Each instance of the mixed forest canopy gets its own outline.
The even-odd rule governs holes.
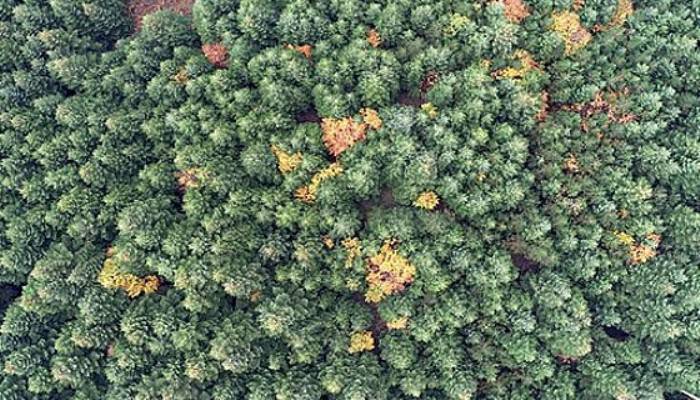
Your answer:
[[[116,400],[442,400],[634,400],[695,399],[700,390],[700,0],[0,0],[0,400]]]

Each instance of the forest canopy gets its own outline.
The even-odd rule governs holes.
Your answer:
[[[211,400],[469,400],[628,400],[697,399],[700,389],[700,0],[1,0],[0,11],[0,399]]]

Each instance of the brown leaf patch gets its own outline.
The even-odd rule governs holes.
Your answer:
[[[162,10],[169,10],[179,14],[187,16],[191,14],[192,7],[195,0],[128,0],[127,9],[130,16],[134,22],[135,30],[139,31],[141,28],[143,16]]]

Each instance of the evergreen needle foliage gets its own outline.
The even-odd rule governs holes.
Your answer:
[[[0,0],[0,400],[153,400],[443,400],[631,400],[694,399],[700,392],[700,0]]]

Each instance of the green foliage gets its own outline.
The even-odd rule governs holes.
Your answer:
[[[636,0],[630,15],[621,12],[626,1],[521,1],[529,15],[513,21],[513,2],[400,0],[369,3],[356,0],[196,0],[190,16],[163,9],[145,16],[137,32],[122,0],[0,1],[0,399],[19,399],[385,400],[394,399],[664,399],[700,395],[700,89],[700,7],[696,1]],[[337,158],[329,155],[325,118],[352,118],[361,133]],[[101,286],[100,275],[106,265],[138,282],[152,276],[153,292],[130,297],[126,288]],[[573,52],[568,38],[553,29],[554,13],[574,12],[590,42]],[[227,65],[212,65],[202,51],[202,44],[221,44],[227,51]],[[368,272],[409,269],[409,278]],[[391,288],[379,301],[368,294],[373,287]],[[437,205],[415,201],[425,192],[437,196]],[[314,186],[313,200],[304,201],[299,189]]]

